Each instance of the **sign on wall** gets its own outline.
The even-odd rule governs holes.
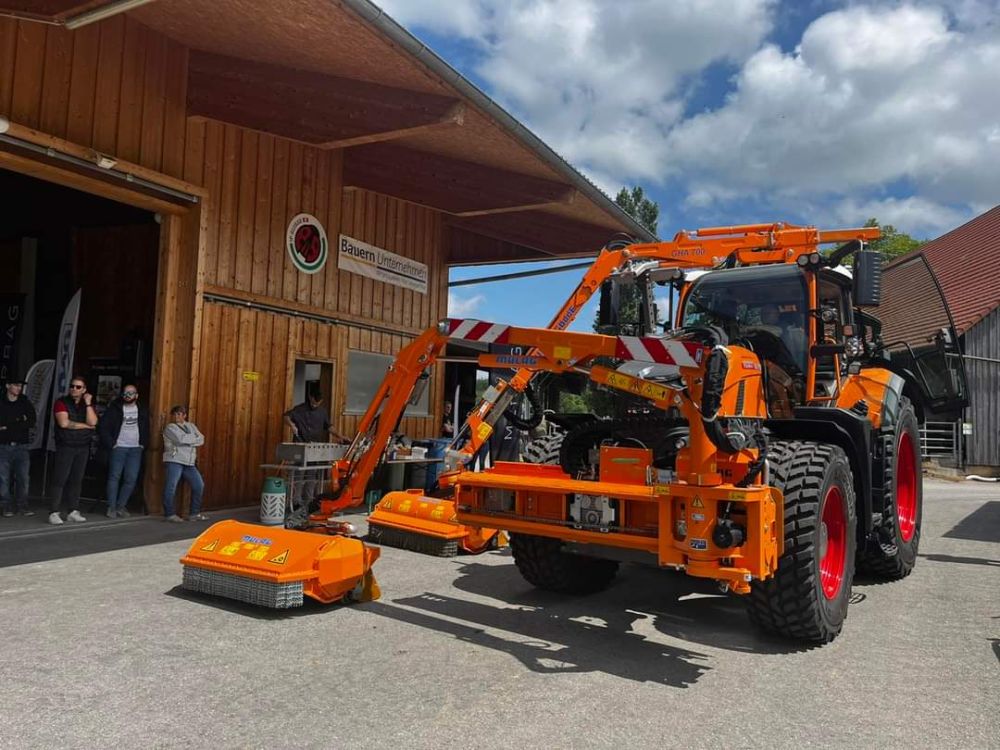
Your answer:
[[[303,273],[314,274],[321,270],[325,264],[328,256],[328,243],[325,231],[321,223],[315,216],[305,213],[301,213],[293,217],[288,226],[286,234],[286,246],[290,257],[294,265]]]
[[[24,295],[20,293],[5,293],[0,295],[0,382],[6,382],[7,378],[16,378],[24,376],[18,368],[18,354],[24,314]]]
[[[417,261],[404,257],[344,235],[340,235],[339,240],[338,267],[345,270],[381,281],[403,287],[422,294],[427,294],[428,266]]]

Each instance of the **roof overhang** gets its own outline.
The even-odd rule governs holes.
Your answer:
[[[450,265],[593,256],[612,236],[623,232],[646,242],[655,238],[530,131],[368,0],[217,0],[207,6],[202,0],[88,0],[0,0],[0,11],[62,24],[83,14],[122,13],[190,49],[187,76],[188,117],[229,123],[325,149],[344,149],[345,189],[364,189],[432,208],[446,215]]]

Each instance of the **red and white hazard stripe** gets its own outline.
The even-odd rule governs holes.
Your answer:
[[[453,339],[486,343],[507,343],[510,326],[490,323],[472,319],[447,319],[448,329],[447,331],[449,338]]]
[[[695,343],[650,337],[618,337],[615,357],[621,359],[679,365],[681,367],[696,367],[702,360],[705,347],[699,344]]]

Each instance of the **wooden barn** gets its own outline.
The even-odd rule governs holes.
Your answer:
[[[185,404],[208,440],[201,454],[208,508],[247,504],[259,493],[262,464],[285,435],[280,414],[301,399],[305,383],[319,381],[339,432],[351,434],[380,366],[411,337],[446,314],[449,266],[591,255],[618,231],[649,239],[648,234],[559,156],[368,0],[0,0],[0,265],[0,291],[23,310],[15,351],[18,370],[57,355],[65,309],[79,289],[80,301],[74,367],[103,398],[128,381],[137,383],[158,435],[172,404]],[[416,437],[433,435],[439,423],[444,383],[437,372],[428,402],[403,421],[402,430]],[[158,510],[162,450],[157,436],[147,452],[145,494],[150,511]]]

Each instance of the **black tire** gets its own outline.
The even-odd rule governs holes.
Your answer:
[[[560,429],[550,434],[544,435],[529,442],[523,452],[523,460],[530,463],[543,464],[558,464],[562,444],[566,433]]]
[[[620,564],[616,561],[596,558],[562,552],[560,540],[551,538],[520,534],[511,534],[510,543],[515,563],[522,576],[532,585],[545,590],[568,594],[580,595],[594,593],[605,589],[615,578]]]
[[[882,430],[884,479],[886,503],[881,522],[875,531],[876,537],[869,547],[859,552],[858,569],[863,573],[887,580],[898,580],[910,574],[916,562],[921,531],[922,515],[922,473],[919,426],[912,403],[905,397],[900,400],[900,412],[894,426]]]
[[[748,600],[748,610],[751,620],[764,630],[793,639],[822,643],[829,642],[839,634],[847,615],[855,564],[857,517],[852,475],[846,454],[838,446],[800,441],[775,441],[769,447],[770,484],[784,492],[784,549],[774,576],[767,580],[753,582]],[[823,519],[829,503],[839,503],[842,515],[837,516],[834,504],[829,507],[830,537]],[[829,573],[840,570],[839,578]]]

